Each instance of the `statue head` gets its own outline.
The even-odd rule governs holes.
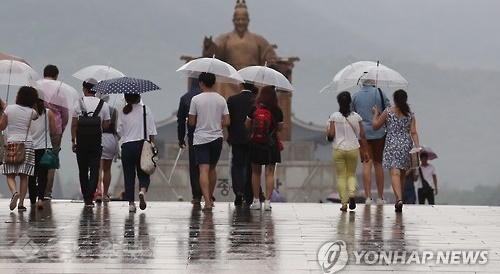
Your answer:
[[[235,29],[238,33],[243,33],[247,31],[248,30],[249,20],[250,22],[248,11],[245,0],[239,1],[241,0],[237,0],[234,11],[233,18],[233,22]]]

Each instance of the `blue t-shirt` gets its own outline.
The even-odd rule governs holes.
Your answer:
[[[372,86],[363,86],[363,88],[354,94],[352,98],[352,102],[351,106],[352,110],[358,113],[362,118],[362,122],[365,130],[366,138],[369,140],[382,138],[385,134],[386,130],[384,124],[378,131],[374,131],[372,127],[372,122],[373,118],[372,107],[376,105],[379,109],[380,114],[383,110],[379,90]],[[385,108],[392,106],[390,102],[386,95],[382,92],[384,98]]]

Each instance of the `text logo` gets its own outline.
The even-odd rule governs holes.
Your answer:
[[[334,242],[328,242],[321,246],[318,252],[317,257],[318,261],[324,274],[332,274],[343,269],[347,263],[348,259],[348,253],[346,244],[343,240],[339,240]]]

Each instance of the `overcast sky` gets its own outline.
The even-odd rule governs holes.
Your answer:
[[[498,50],[500,46],[498,35],[500,1],[489,0],[475,1],[458,0],[382,1],[277,0],[255,1],[247,0],[251,19],[250,30],[263,35],[270,42],[278,45],[277,53],[282,57],[299,56],[293,72],[293,84],[297,91],[293,95],[293,111],[299,119],[323,125],[329,114],[336,110],[335,94],[317,92],[330,82],[334,74],[351,61],[378,60],[402,73],[409,81],[409,100],[416,115],[421,143],[432,146],[439,154],[440,158],[434,162],[440,182],[451,186],[470,187],[480,184],[499,184],[498,162],[500,133],[494,120],[500,114],[497,107],[500,97],[495,82],[500,74]],[[129,76],[151,79],[163,89],[144,95],[144,101],[152,107],[158,120],[165,119],[176,111],[179,97],[185,92],[186,79],[174,71],[184,63],[178,58],[182,55],[200,56],[203,36],[217,35],[231,30],[234,1],[204,0],[163,1],[95,0],[78,1],[74,0],[17,0],[4,2],[0,11],[0,52],[15,54],[27,59],[35,70],[41,73],[45,64],[52,63],[60,67],[62,80],[80,90],[81,83],[70,75],[88,65],[109,64]],[[67,161],[70,166],[74,156],[65,148]],[[69,149],[69,131],[64,144]],[[3,95],[6,88],[0,87]]]

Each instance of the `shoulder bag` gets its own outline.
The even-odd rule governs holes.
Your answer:
[[[25,160],[25,145],[29,131],[32,119],[32,115],[31,113],[28,128],[25,136],[25,140],[24,141],[12,142],[7,142],[5,149],[4,159],[4,163],[9,164],[22,164]]]
[[[146,127],[146,107],[144,104],[143,109],[143,118],[144,138],[143,145],[141,153],[140,162],[140,167],[146,174],[150,175],[154,173],[157,166],[158,157],[158,153],[155,144],[148,139]]]
[[[53,148],[51,149],[47,148],[47,120],[48,120],[47,116],[48,114],[46,110],[45,117],[45,151],[43,155],[40,160],[40,165],[47,168],[48,169],[59,169],[60,165],[58,154],[61,148]]]

